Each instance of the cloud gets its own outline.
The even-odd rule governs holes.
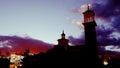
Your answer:
[[[71,44],[74,45],[84,45],[85,43],[85,39],[83,34],[81,34],[83,35],[78,38],[72,37],[74,36],[69,36],[68,38]]]
[[[30,48],[30,52],[33,53],[46,52],[47,50],[52,48],[53,46],[53,44],[46,43],[40,40],[37,40],[29,37],[25,37],[13,36],[0,36],[0,48],[1,54],[6,53],[4,52],[17,53],[21,53],[25,51],[25,49]]]
[[[83,22],[77,21],[76,24],[83,29],[84,27],[85,26],[81,23]]]
[[[99,25],[96,27],[97,35],[97,41],[99,46],[110,46],[108,45],[120,46],[120,3],[119,5],[120,1],[120,0],[92,0],[93,2],[91,7],[89,8],[95,11],[96,23]],[[73,41],[78,41],[79,45],[84,39],[82,36],[84,35],[80,35],[80,37],[78,38],[73,38],[75,37],[69,38],[72,44],[77,44],[75,43],[77,42],[73,43],[75,42]],[[79,11],[78,10],[80,11],[81,8],[76,8],[77,10],[75,11]],[[100,20],[98,23],[97,20]],[[84,6],[86,5],[81,5]]]
[[[0,48],[9,47],[7,48],[12,48],[12,47],[9,41],[11,40],[3,40],[5,41],[0,41]]]
[[[119,36],[120,32],[120,20],[119,22],[120,18],[120,3],[119,5],[120,1],[120,0],[100,0],[102,1],[97,1],[93,3],[93,7],[92,7],[94,10],[97,18],[100,19],[104,20],[108,25],[104,25],[104,22],[103,24],[102,22],[103,25],[100,25],[97,29],[98,43],[101,45],[116,45],[120,46],[120,34]],[[110,28],[105,28],[108,27]]]
[[[93,9],[97,12],[95,12],[97,17],[101,18],[105,20],[110,20],[111,22],[111,19],[115,17],[115,18],[119,16],[120,16],[120,3],[119,5],[120,1],[118,0],[104,0],[98,1],[98,0],[94,2],[93,2],[92,6],[93,4]]]
[[[84,4],[79,7],[75,8],[72,9],[73,14],[74,13],[78,13],[78,14],[82,13],[92,7],[92,4]],[[88,6],[89,6],[89,7],[88,8]]]
[[[120,47],[119,46],[109,45],[110,46],[106,46],[105,49],[105,50],[117,52],[120,52]]]

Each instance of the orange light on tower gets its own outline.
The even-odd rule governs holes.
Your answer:
[[[90,10],[88,5],[88,10],[85,12],[83,12],[84,16],[84,23],[93,22],[95,21],[94,17],[95,15],[94,11]]]

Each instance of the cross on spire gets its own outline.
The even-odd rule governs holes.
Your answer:
[[[89,11],[90,7],[89,4],[87,4],[87,8]]]

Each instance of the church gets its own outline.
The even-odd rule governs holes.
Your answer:
[[[83,13],[84,18],[84,22],[82,23],[84,27],[85,33],[85,45],[69,46],[69,40],[65,38],[65,34],[63,30],[63,33],[62,31],[61,38],[57,40],[58,42],[57,46],[56,44],[55,47],[47,52],[47,54],[50,54],[48,55],[53,54],[49,57],[53,57],[55,58],[50,61],[53,61],[49,63],[51,63],[51,65],[55,63],[55,65],[60,66],[74,67],[77,68],[81,67],[86,68],[86,66],[91,67],[98,68],[98,51],[97,47],[96,34],[96,29],[95,29],[97,25],[95,21],[95,17],[94,19],[95,14],[94,11],[89,9],[89,8],[88,6],[88,10],[84,12]]]
[[[61,38],[57,40],[58,42],[58,44],[53,48],[49,50],[45,53],[40,53],[36,55],[32,56],[28,56],[23,59],[23,63],[21,64],[23,64],[22,68],[35,68],[35,66],[38,67],[44,68],[49,66],[50,68],[53,67],[57,68],[61,67],[65,68],[64,67],[82,68],[88,68],[86,67],[92,68],[101,68],[97,65],[101,63],[101,62],[98,63],[99,59],[98,61],[98,52],[96,38],[96,27],[97,25],[95,21],[95,17],[94,19],[95,14],[93,10],[90,10],[88,7],[88,10],[84,12],[83,13],[84,18],[84,22],[82,23],[84,27],[85,33],[85,45],[70,46],[69,44],[69,40],[65,37],[66,35],[64,31],[62,32],[61,37]]]

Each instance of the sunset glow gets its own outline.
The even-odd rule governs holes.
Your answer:
[[[30,48],[32,54],[33,53],[45,52],[48,50],[54,47],[57,43],[57,39],[59,39],[61,34],[62,30],[65,30],[67,36],[65,37],[71,41],[69,42],[71,45],[72,46],[81,44],[85,44],[84,32],[83,28],[84,28],[82,24],[84,20],[83,19],[83,11],[85,11],[89,9],[91,9],[95,11],[95,20],[97,24],[96,30],[97,36],[97,42],[99,46],[104,46],[102,47],[104,48],[98,47],[102,49],[99,50],[119,52],[120,40],[120,26],[119,22],[120,16],[120,8],[119,10],[120,5],[118,0],[92,0],[59,0],[61,1],[55,0],[8,0],[1,0],[0,3],[0,9],[1,7],[0,16],[0,55],[2,56],[6,56],[11,54],[9,53],[14,53],[16,52],[20,54],[22,54],[23,53],[25,49]],[[113,46],[112,48],[108,47],[112,45]]]

